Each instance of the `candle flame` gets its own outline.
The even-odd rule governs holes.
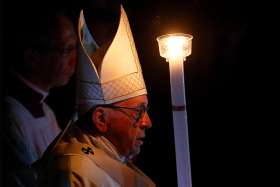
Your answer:
[[[170,58],[172,58],[183,57],[184,55],[183,47],[184,43],[184,38],[179,36],[172,36],[168,38],[167,39],[166,43],[167,47],[167,53],[166,55]]]

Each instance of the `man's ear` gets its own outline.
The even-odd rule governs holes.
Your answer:
[[[106,121],[106,111],[105,109],[101,107],[97,107],[92,114],[92,120],[94,123],[97,129],[102,133],[103,133],[107,132],[108,128]]]

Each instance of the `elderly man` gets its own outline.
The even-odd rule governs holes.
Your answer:
[[[77,101],[80,117],[76,123],[70,125],[53,143],[43,157],[41,161],[40,168],[39,186],[50,186],[121,187],[154,187],[155,185],[145,174],[132,164],[131,159],[139,153],[145,138],[145,130],[151,127],[151,122],[147,112],[148,99],[147,98],[147,93],[133,39],[126,14],[121,6],[120,11],[119,24],[115,35],[112,41],[107,46],[106,44],[99,46],[95,41],[88,29],[82,11],[80,15],[79,25],[80,55],[77,70],[77,93],[78,97]]]
[[[29,0],[24,3],[20,8],[19,17],[15,17],[17,22],[10,22],[9,41],[7,45],[11,46],[9,53],[9,63],[13,64],[11,73],[8,79],[7,93],[5,97],[6,115],[5,123],[1,124],[1,141],[4,151],[1,153],[5,161],[3,164],[4,186],[21,186],[31,187],[36,185],[36,173],[32,170],[31,165],[41,157],[48,146],[61,131],[57,123],[55,115],[51,108],[44,101],[48,94],[51,88],[66,85],[70,77],[74,72],[77,60],[76,55],[77,38],[70,14],[67,9],[58,6],[58,4],[51,4],[49,0],[47,5]],[[27,11],[23,14],[20,14],[21,11]],[[40,8],[44,5],[44,9]]]

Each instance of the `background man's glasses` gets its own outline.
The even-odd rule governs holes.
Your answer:
[[[69,56],[74,52],[76,52],[77,48],[77,46],[72,46],[73,45],[64,47],[51,46],[53,47],[49,46],[41,46],[40,48],[41,52],[53,52],[59,55],[60,56],[65,57]]]

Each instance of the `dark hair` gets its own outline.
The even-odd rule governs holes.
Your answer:
[[[12,64],[17,66],[23,59],[23,55],[25,50],[29,48],[35,48],[35,49],[46,46],[51,36],[50,30],[54,30],[57,28],[58,16],[65,16],[69,18],[72,22],[76,21],[78,13],[79,8],[73,8],[71,1],[61,0],[45,0],[41,1],[37,0],[16,1],[7,2],[6,21],[4,25],[5,40],[4,43],[6,49],[7,59],[9,63],[13,62],[17,62],[16,64]]]

